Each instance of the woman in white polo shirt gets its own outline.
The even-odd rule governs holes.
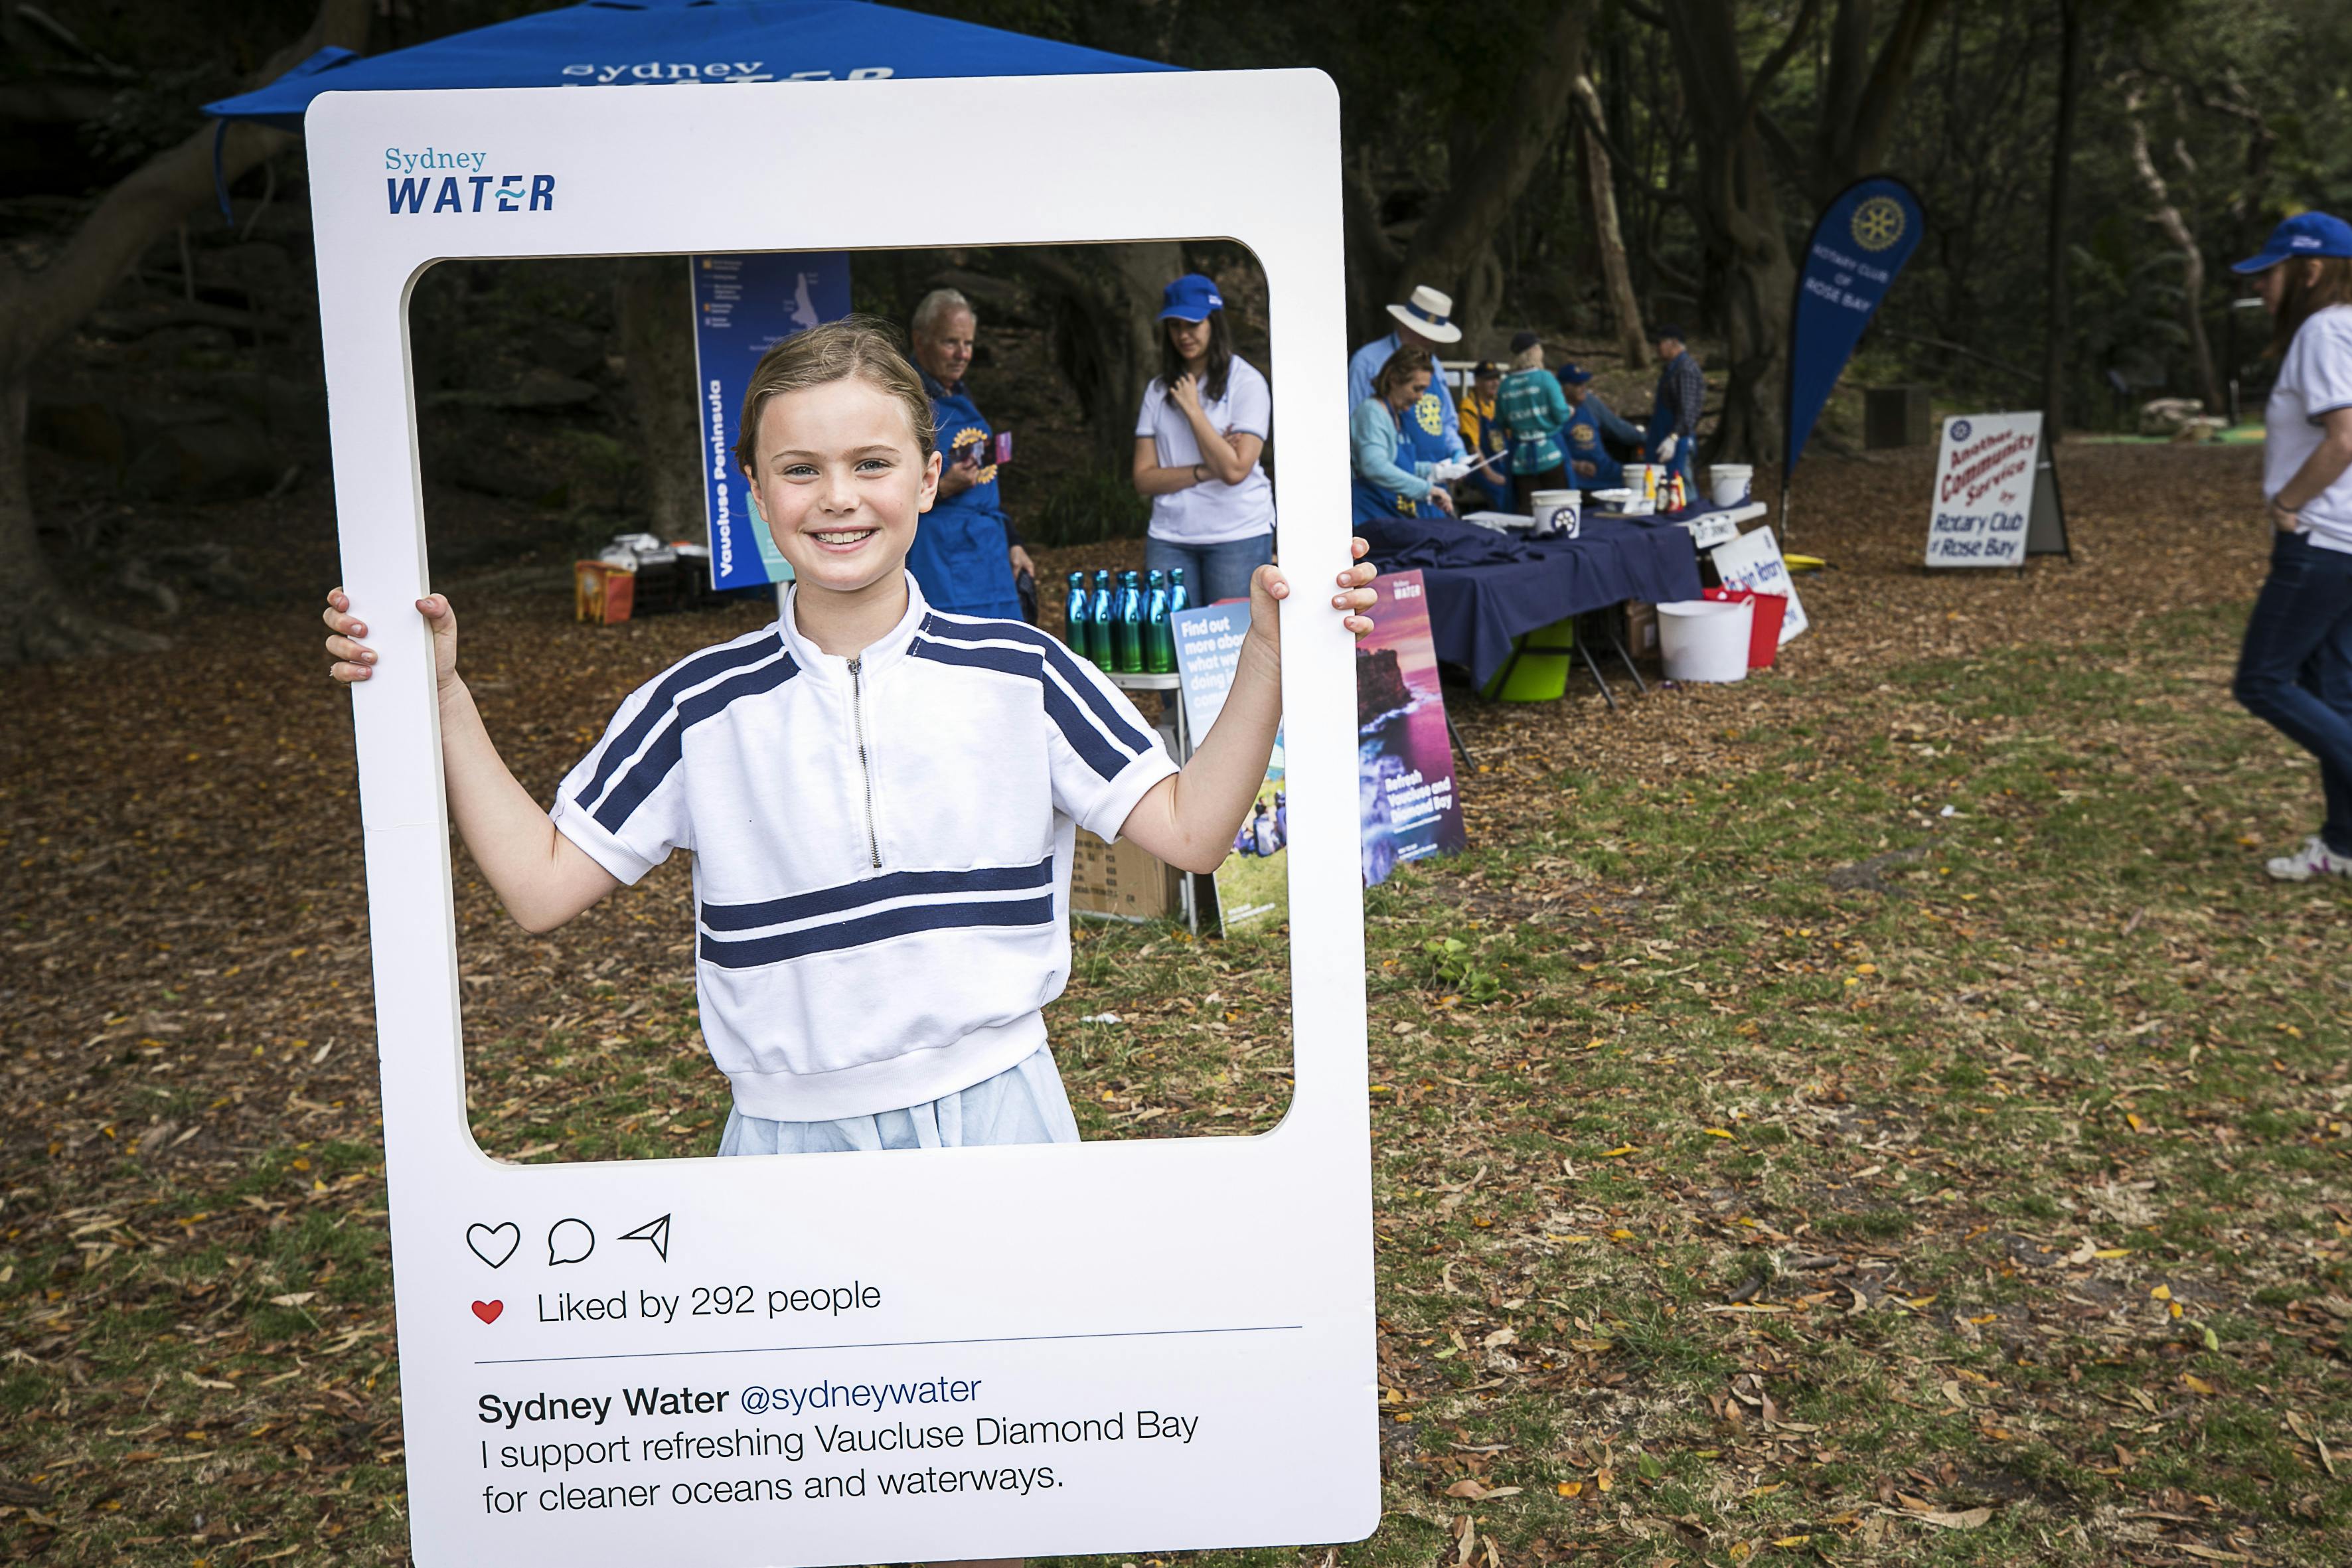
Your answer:
[[[1166,286],[1160,315],[1162,372],[1148,386],[1136,428],[1133,477],[1138,491],[1153,501],[1145,557],[1148,570],[1182,569],[1194,604],[1247,597],[1252,573],[1273,559],[1274,507],[1270,482],[1259,462],[1270,428],[1270,387],[1261,373],[1234,353],[1219,290],[1208,277],[1189,273]]]
[[[2352,874],[2352,226],[2327,215],[2309,212],[2281,223],[2262,252],[2232,268],[2252,280],[2273,318],[2278,374],[2267,405],[2263,489],[2272,537],[2270,571],[2250,616],[2233,689],[2239,702],[2314,754],[2319,762],[2325,805],[2323,825],[2298,850],[2266,862],[2272,878],[2292,881]]]

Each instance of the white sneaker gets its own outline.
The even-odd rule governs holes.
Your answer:
[[[2319,876],[2352,877],[2352,858],[2331,851],[2316,835],[2308,837],[2303,847],[2293,854],[2268,859],[2265,864],[2267,874],[2273,879],[2302,883]]]

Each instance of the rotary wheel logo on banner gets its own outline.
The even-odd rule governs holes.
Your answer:
[[[1866,250],[1878,251],[1887,248],[1900,238],[1906,227],[1906,218],[1901,204],[1888,196],[1880,195],[1868,198],[1857,205],[1851,223],[1852,237]]]

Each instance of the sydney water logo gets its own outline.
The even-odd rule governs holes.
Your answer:
[[[384,151],[388,207],[391,214],[514,212],[552,211],[554,207],[555,175],[486,173],[487,153],[478,151],[409,150],[388,146]]]

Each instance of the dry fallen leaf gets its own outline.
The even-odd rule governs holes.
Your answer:
[[[1932,1510],[1913,1515],[1921,1521],[1942,1529],[1969,1530],[1978,1528],[1990,1521],[1993,1512],[1990,1508],[1982,1506],[1958,1512]]]

